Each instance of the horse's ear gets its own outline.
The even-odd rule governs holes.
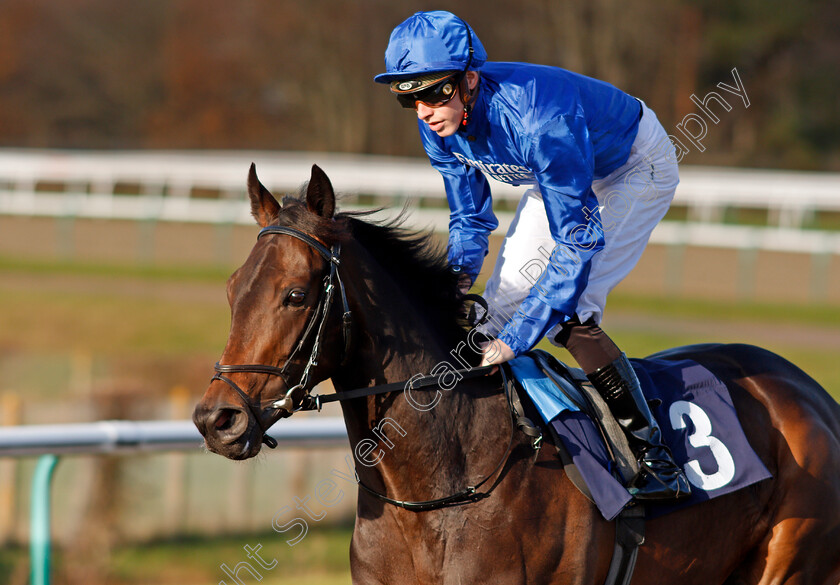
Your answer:
[[[280,209],[280,205],[271,193],[262,185],[257,176],[254,162],[250,167],[247,184],[251,205],[251,211],[254,218],[261,227],[265,227],[276,222]]]
[[[311,178],[307,187],[306,196],[307,207],[310,211],[330,220],[335,212],[335,194],[329,179],[321,168],[313,164]]]

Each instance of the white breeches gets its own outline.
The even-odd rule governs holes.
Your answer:
[[[597,198],[605,235],[605,247],[593,257],[588,282],[578,301],[576,312],[581,322],[592,318],[600,324],[608,294],[631,270],[640,258],[652,231],[668,210],[679,181],[675,150],[654,112],[642,103],[643,112],[637,135],[626,163],[604,178],[593,181],[592,188]],[[496,335],[529,293],[535,281],[533,273],[521,269],[535,260],[546,261],[555,246],[539,187],[534,187],[526,191],[520,202],[483,295],[488,302],[493,318],[480,329],[490,335]],[[561,328],[558,324],[548,335],[552,340]]]

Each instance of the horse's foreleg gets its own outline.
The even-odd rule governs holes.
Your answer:
[[[808,463],[812,463],[815,458],[813,453],[809,459],[805,453],[793,453],[798,456],[789,458],[779,472],[779,480],[784,486],[778,496],[782,501],[772,514],[767,535],[738,573],[736,583],[750,585],[838,585],[840,581],[840,487],[827,480],[807,471]],[[814,452],[820,452],[817,442],[810,442]]]
[[[803,518],[787,518],[774,526],[772,534],[768,538],[751,556],[749,561],[743,565],[727,583],[727,585],[837,585],[840,581],[840,548],[837,534],[827,535],[813,526],[818,520]]]

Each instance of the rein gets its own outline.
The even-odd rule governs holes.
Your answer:
[[[343,306],[342,329],[345,350],[341,365],[346,364],[350,349],[352,319],[345,289],[338,270],[340,263],[340,244],[336,242],[331,249],[307,234],[292,228],[280,226],[268,226],[260,230],[257,240],[266,235],[288,235],[304,242],[317,251],[329,264],[329,273],[324,279],[324,286],[317,306],[292,352],[282,367],[260,364],[229,365],[217,362],[214,367],[216,374],[210,379],[224,382],[237,393],[254,416],[263,434],[262,440],[270,449],[277,446],[276,440],[268,435],[268,428],[261,424],[260,408],[226,373],[253,373],[279,376],[287,388],[283,397],[271,403],[267,408],[284,412],[283,419],[300,410],[319,410],[327,403],[424,388],[438,385],[439,376],[429,375],[405,381],[355,389],[327,395],[311,394],[310,369],[318,365],[321,349],[321,339],[334,298],[334,282],[338,283]],[[426,511],[476,501],[488,497],[492,489],[482,492],[477,490],[503,469],[514,447],[518,416],[504,368],[499,367],[504,382],[502,386],[511,414],[511,435],[507,449],[493,470],[478,482],[453,495],[427,501],[409,501],[392,499],[367,486],[355,475],[360,488],[383,502],[412,511]],[[291,386],[288,381],[288,368],[296,354],[305,346],[313,331],[315,332],[311,353],[297,384]],[[451,371],[465,380],[487,375],[495,366],[484,366]],[[304,394],[298,407],[294,407],[293,392],[303,388]]]
[[[501,472],[507,462],[514,447],[516,430],[519,426],[519,422],[511,392],[509,382],[503,367],[498,367],[503,379],[502,387],[506,398],[511,416],[511,428],[510,439],[505,452],[491,472],[485,475],[480,481],[452,495],[436,499],[421,501],[410,501],[393,499],[386,496],[365,485],[356,474],[356,481],[360,488],[369,494],[386,503],[411,511],[419,512],[433,510],[460,504],[476,502],[489,496],[495,484],[485,491],[477,491],[492,478]],[[460,370],[456,371],[465,378],[479,377],[484,375],[495,366],[482,367]],[[376,394],[380,394],[395,390],[383,388],[392,388],[394,383],[360,390],[376,390],[376,392],[362,393],[347,398],[354,398]],[[438,379],[433,376],[427,376],[410,385],[411,388],[419,388],[421,383],[425,386],[432,386],[432,382],[424,382],[429,378]]]
[[[439,384],[439,376],[433,375],[428,375],[419,378],[369,387],[365,387],[333,394],[324,395],[320,394],[312,395],[307,395],[298,410],[320,410],[324,404],[389,393],[407,391],[435,386]],[[495,366],[478,367],[448,371],[449,374],[455,374],[464,380],[487,375]]]

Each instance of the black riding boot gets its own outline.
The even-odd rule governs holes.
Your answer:
[[[688,497],[692,493],[689,484],[682,470],[676,465],[668,448],[662,442],[661,431],[648,406],[635,373],[626,356],[622,354],[617,360],[587,376],[602,397],[627,435],[631,447],[639,462],[640,471],[632,481],[628,489],[637,500],[668,500]]]

